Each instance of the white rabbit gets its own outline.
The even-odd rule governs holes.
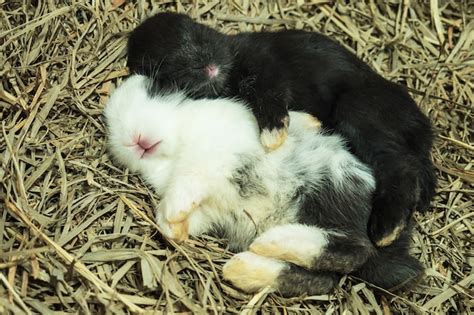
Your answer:
[[[367,226],[375,183],[370,170],[349,152],[340,136],[325,134],[312,116],[302,113],[290,112],[291,123],[288,138],[280,148],[267,154],[259,142],[259,130],[255,117],[243,103],[227,99],[191,100],[180,94],[154,95],[150,91],[150,78],[132,74],[111,96],[105,109],[111,155],[122,165],[140,173],[162,199],[155,216],[165,236],[179,241],[206,233],[215,234],[228,240],[230,249],[243,252],[234,256],[223,268],[224,277],[245,291],[254,291],[268,285],[286,295],[327,293],[336,285],[341,274],[353,273],[382,287],[390,288],[420,274],[421,268],[418,262],[408,254],[408,228],[401,238],[386,248],[376,250],[367,236]]]

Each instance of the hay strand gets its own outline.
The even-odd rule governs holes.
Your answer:
[[[328,0],[268,1],[231,0],[149,1],[0,1],[0,117],[1,121],[0,152],[0,313],[85,313],[244,313],[384,314],[465,313],[472,311],[474,253],[472,249],[474,184],[473,102],[474,98],[474,7],[467,1],[332,1]],[[413,253],[427,267],[425,279],[411,291],[389,293],[350,277],[341,278],[340,288],[328,295],[285,298],[267,289],[251,295],[240,292],[221,278],[222,265],[231,257],[223,241],[206,236],[181,244],[163,240],[153,218],[158,200],[137,175],[114,165],[107,156],[105,128],[102,113],[108,97],[126,74],[125,61],[126,34],[146,17],[158,11],[178,11],[228,34],[246,31],[297,29],[320,31],[341,43],[385,77],[406,86],[421,109],[433,122],[437,136],[432,158],[437,169],[438,189],[430,211],[416,216],[417,225],[413,240]]]

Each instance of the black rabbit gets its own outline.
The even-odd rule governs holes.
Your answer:
[[[245,33],[231,36],[222,34],[193,20],[185,15],[173,13],[160,13],[143,22],[131,33],[128,43],[128,66],[132,73],[144,74],[154,79],[154,85],[149,92],[180,90],[194,98],[237,97],[247,102],[255,115],[261,132],[260,136],[262,144],[269,150],[277,148],[286,139],[289,121],[288,110],[303,110],[317,117],[325,128],[343,136],[349,140],[351,152],[373,168],[377,186],[368,228],[372,241],[379,247],[387,246],[399,236],[415,209],[422,211],[428,208],[434,194],[436,182],[433,166],[429,156],[433,140],[432,128],[428,119],[419,109],[404,88],[383,78],[341,45],[321,34],[296,30],[275,32]]]

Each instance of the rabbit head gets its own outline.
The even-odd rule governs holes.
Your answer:
[[[127,65],[133,73],[143,74],[153,78],[154,89],[172,91],[185,91],[188,96],[203,97],[217,97],[225,87],[232,61],[232,56],[228,42],[225,36],[211,28],[196,22],[186,15],[169,12],[163,12],[150,17],[131,32],[128,42]]]
[[[131,170],[146,172],[146,168],[155,167],[161,161],[167,160],[175,154],[177,146],[179,125],[177,112],[179,104],[182,100],[182,96],[178,94],[163,96],[158,95],[150,96],[148,89],[150,85],[150,79],[140,75],[132,75],[121,84],[112,94],[106,105],[104,113],[106,119],[108,131],[108,143],[110,152],[114,159]]]

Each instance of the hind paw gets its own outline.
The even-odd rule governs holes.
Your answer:
[[[287,268],[287,264],[281,261],[274,259],[260,256],[250,252],[242,252],[232,257],[223,267],[223,277],[237,287],[246,292],[254,292],[260,289],[268,286],[275,289],[278,289],[278,278],[282,271]]]
[[[265,232],[254,241],[250,246],[249,250],[261,256],[274,258],[280,260],[292,263],[299,266],[309,269],[322,252],[328,243],[327,236],[327,231],[313,226],[309,226],[298,224],[292,224],[274,227]]]
[[[386,234],[381,238],[376,241],[376,246],[379,247],[386,247],[390,245],[396,240],[398,239],[401,233],[405,227],[405,224],[401,223],[401,224],[397,226],[390,232]]]
[[[373,212],[369,221],[369,234],[372,241],[377,247],[386,247],[390,245],[399,238],[406,226],[406,221],[398,217],[392,219],[388,214],[382,218]]]

